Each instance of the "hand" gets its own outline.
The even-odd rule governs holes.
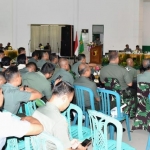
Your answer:
[[[19,91],[24,91],[24,87],[22,86],[18,88],[21,90]]]
[[[57,79],[57,81],[56,79],[54,85],[58,84],[61,80],[62,81],[61,79]]]

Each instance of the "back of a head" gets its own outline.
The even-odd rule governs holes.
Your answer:
[[[78,68],[78,72],[81,77],[84,73],[85,73],[87,68],[88,68],[87,64],[85,64],[81,63]]]
[[[64,58],[60,58],[59,61],[59,65],[62,69],[64,66],[65,65],[68,63],[68,59]]]
[[[110,53],[109,51],[109,55],[108,58],[109,56],[109,61],[114,61],[117,57],[118,59],[118,52],[116,51],[111,51]]]
[[[150,70],[150,59],[144,59],[142,64],[144,69],[146,70]]]
[[[47,53],[49,56],[48,52],[44,51],[43,51],[41,55],[42,59]]]
[[[18,50],[18,54],[20,54],[25,51],[25,48],[24,47],[20,47]]]
[[[49,74],[54,72],[55,68],[53,64],[46,62],[48,63],[46,63],[42,66],[41,71],[44,75],[48,73]]]
[[[61,81],[55,85],[52,92],[52,95],[61,96],[65,94],[68,94],[74,92],[74,89],[72,85],[68,82]]]
[[[50,61],[53,62],[55,58],[57,58],[59,57],[55,54],[57,53],[53,53],[51,54],[50,55]]]
[[[3,54],[5,52],[2,50],[0,50],[0,54]]]
[[[3,66],[10,66],[11,62],[11,58],[7,56],[6,56],[2,58],[2,62],[1,60]]]
[[[85,57],[85,54],[79,54],[78,57],[78,61],[82,61],[80,60],[85,59],[86,55]]]
[[[36,57],[35,56],[39,57],[39,53],[35,51],[32,53],[32,57]]]
[[[29,62],[26,66],[26,68],[34,67],[35,68],[35,72],[39,70],[38,69],[37,65],[33,62]]]
[[[14,75],[19,73],[18,68],[17,66],[11,66],[5,70],[4,73],[5,78],[7,82],[10,82],[11,80],[14,76]]]
[[[20,54],[19,56],[18,54],[17,61],[18,65],[21,64],[26,64],[26,55],[24,54]]]

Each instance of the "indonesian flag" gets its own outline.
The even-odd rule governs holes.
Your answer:
[[[75,42],[74,51],[74,55],[78,56],[78,42],[77,31],[76,34]]]

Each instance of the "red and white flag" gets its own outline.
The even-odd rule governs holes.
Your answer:
[[[75,42],[74,51],[74,55],[78,56],[78,42],[77,31],[76,34]]]

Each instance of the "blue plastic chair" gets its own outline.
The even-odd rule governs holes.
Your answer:
[[[127,144],[122,142],[122,127],[121,123],[117,120],[109,116],[97,111],[93,110],[88,110],[90,121],[91,131],[93,131],[92,138],[93,150],[136,150]],[[108,140],[107,134],[108,130],[108,127],[110,123],[117,127],[117,137],[116,141],[114,140]]]
[[[36,136],[31,136],[31,142],[33,149],[34,150],[47,150],[48,148],[48,143],[51,142],[56,146],[57,150],[63,150],[64,148],[61,142],[56,138],[49,134],[43,132],[43,133],[40,134]]]
[[[111,112],[110,108],[110,104],[111,98],[112,95],[115,99],[116,101],[117,112],[117,116],[115,116],[115,120],[116,118],[119,122],[120,121],[126,120],[126,125],[128,133],[128,137],[130,141],[131,140],[130,129],[130,124],[128,114],[126,114],[122,112],[121,112],[120,108],[120,104],[121,102],[119,94],[116,92],[104,89],[102,89],[98,88],[97,91],[99,95],[101,104],[100,109],[101,107],[101,112],[105,114],[110,116],[111,115],[110,110]],[[114,129],[112,125],[110,128],[110,138],[113,139],[114,137]]]
[[[89,119],[87,111],[85,105],[84,92],[87,92],[89,94],[90,102],[91,106],[90,104],[91,109],[90,107],[91,110],[95,110],[94,101],[94,96],[93,91],[89,88],[82,86],[74,85],[75,92],[75,96],[77,101],[76,102],[78,106],[82,109],[83,114],[85,117],[85,126],[88,127],[89,125]]]
[[[88,127],[82,126],[82,118],[83,114],[81,108],[76,105],[72,104],[70,104],[66,111],[62,113],[67,119],[69,130],[70,138],[73,139],[77,139],[82,142],[83,141],[86,139],[89,139],[91,136],[91,131]],[[71,115],[70,117],[71,111],[74,111],[75,113],[75,115],[73,123],[71,121]],[[78,125],[75,125],[76,124]]]

